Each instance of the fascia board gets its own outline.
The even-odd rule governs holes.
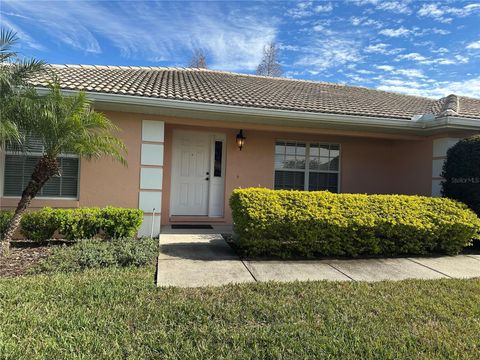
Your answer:
[[[89,98],[101,109],[138,112],[176,116],[197,117],[207,119],[290,126],[362,129],[415,133],[419,135],[427,135],[441,130],[456,129],[480,130],[480,120],[456,117],[450,117],[440,118],[430,122],[419,122],[398,118],[388,118],[319,113],[287,110],[269,109],[188,101],[182,100],[153,98],[122,94],[110,94],[85,91]],[[61,90],[65,94],[76,94],[78,90]],[[47,88],[36,88],[41,93],[49,92]]]

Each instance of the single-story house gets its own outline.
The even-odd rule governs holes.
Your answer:
[[[51,65],[66,95],[83,89],[94,102],[95,110],[104,112],[121,130],[119,135],[128,147],[128,168],[109,159],[85,161],[70,155],[61,158],[62,176],[51,180],[32,204],[33,208],[44,207],[113,206],[139,208],[146,212],[141,234],[150,234],[153,219],[156,234],[161,224],[188,223],[208,223],[231,224],[232,220],[228,204],[229,195],[234,188],[255,186],[278,189],[327,190],[334,192],[357,193],[440,195],[441,170],[447,149],[459,139],[480,132],[480,99],[452,95],[439,99],[406,95],[353,86],[282,78],[274,78],[201,69],[68,65]],[[14,208],[23,188],[28,181],[35,159],[35,153],[25,157],[7,151],[0,155],[0,208]],[[49,76],[41,76],[31,81],[40,91],[46,91]]]

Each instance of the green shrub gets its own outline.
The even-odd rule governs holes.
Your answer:
[[[140,266],[153,263],[158,255],[158,240],[146,238],[140,239],[125,238],[121,239],[105,240],[95,239],[80,241],[72,245],[53,248],[52,252],[48,258],[42,260],[32,268],[31,273],[42,273],[65,272],[78,271],[91,268],[117,267]]]
[[[448,150],[447,154],[447,158],[444,164],[442,176],[444,180],[442,183],[442,194],[447,197],[461,201],[466,204],[480,216],[480,135],[476,135],[462,140]]]
[[[135,236],[143,220],[143,212],[138,209],[128,209],[109,207],[101,209],[101,216],[102,220],[101,225],[102,229],[109,238],[118,238],[131,237]]]
[[[143,211],[135,209],[107,207],[102,209],[95,208],[60,209],[44,208],[38,211],[25,213],[22,218],[20,226],[21,232],[25,238],[32,240],[39,241],[50,239],[57,230],[63,238],[68,240],[91,239],[103,233],[108,238],[119,238],[132,237],[136,236],[143,219]],[[0,210],[0,236],[5,232],[10,220],[13,215],[12,211]]]
[[[58,213],[54,209],[46,207],[38,211],[31,212],[25,213],[22,217],[20,225],[21,227],[21,232],[26,239],[37,241],[42,241],[47,240],[52,238],[55,232],[58,228],[58,220],[56,214]]]
[[[102,226],[101,208],[78,208],[76,209],[57,209],[56,212],[59,224],[59,232],[68,240],[89,239],[98,235]]]
[[[5,210],[0,210],[0,239],[2,239],[4,234],[6,231],[8,227],[8,225],[10,221],[13,216],[13,211]]]
[[[389,195],[336,194],[324,192],[279,191],[250,188],[234,190],[230,202],[238,244],[250,255],[273,255],[287,257],[294,254],[308,257],[319,256],[397,255],[438,253],[455,254],[470,244],[472,239],[480,237],[480,219],[463,204],[450,199],[413,196]]]

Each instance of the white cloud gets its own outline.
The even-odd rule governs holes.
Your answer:
[[[434,28],[430,29],[432,33],[442,35],[447,35],[451,33],[450,31],[443,29]]]
[[[381,1],[379,0],[349,0],[347,1],[355,5],[360,6],[371,5],[375,5],[379,3]]]
[[[383,86],[410,87],[419,88],[424,86],[424,85],[416,81],[399,79],[400,78],[393,78],[391,79],[383,79],[381,82]]]
[[[42,51],[46,51],[47,49],[41,44],[37,41],[35,40],[18,26],[16,25],[12,22],[7,19],[6,16],[2,17],[3,26],[15,32],[21,43],[22,44],[26,45],[26,47],[33,49]],[[8,14],[11,16],[16,16],[13,14]]]
[[[354,16],[349,18],[349,20],[352,25],[357,26],[361,26],[379,28],[383,27],[383,25],[380,21],[376,20],[366,17],[358,17]]]
[[[434,19],[440,22],[446,23],[450,23],[453,19],[453,17],[465,17],[480,11],[480,3],[469,4],[461,8],[452,7],[446,6],[440,6],[434,3],[429,3],[427,4],[423,4],[417,13],[421,17],[429,17]]]
[[[397,54],[403,50],[404,49],[398,48],[390,48],[390,45],[389,45],[385,43],[379,43],[375,44],[372,44],[364,48],[363,51],[367,53],[376,53],[386,55],[390,55]]]
[[[286,14],[296,19],[299,19],[309,17],[319,13],[325,13],[333,11],[333,6],[331,3],[327,3],[320,5],[316,5],[311,1],[304,1],[296,4],[296,6],[288,10]]]
[[[439,18],[443,16],[445,12],[438,7],[437,4],[433,3],[428,3],[430,4],[423,4],[421,8],[419,10],[417,14],[420,16],[427,17]]]
[[[437,59],[436,63],[442,65],[452,65],[456,63],[455,60],[451,59],[444,58],[440,58],[438,59]]]
[[[454,65],[465,64],[469,62],[469,58],[465,56],[461,55],[456,55],[452,58],[439,58],[423,62],[423,63],[428,64],[451,65]]]
[[[409,35],[411,32],[411,30],[407,29],[402,26],[402,27],[395,29],[387,28],[389,29],[384,29],[380,30],[379,34],[384,35],[390,37],[400,37]]]
[[[393,66],[387,65],[376,65],[375,67],[378,69],[383,70],[387,72],[392,72],[395,68]]]
[[[434,53],[447,53],[450,51],[447,48],[441,47],[440,48],[432,50],[430,50]]]
[[[314,11],[314,12],[318,13],[325,12],[329,12],[333,10],[333,7],[331,3],[328,3],[324,5],[319,5],[315,6]]]
[[[421,70],[417,69],[399,69],[394,67],[390,65],[376,65],[375,68],[379,69],[391,74],[405,76],[409,78],[425,78],[425,76]]]
[[[348,2],[358,6],[373,6],[374,9],[378,10],[389,11],[394,13],[407,14],[411,14],[412,10],[407,6],[412,0],[391,1],[373,0],[349,0]],[[370,10],[372,9],[367,9]]]
[[[399,69],[395,71],[396,74],[403,75],[412,78],[424,78],[425,76],[421,70],[417,69]]]
[[[480,49],[480,40],[477,41],[469,43],[466,47],[468,49]]]
[[[350,21],[353,24],[351,25],[357,26],[361,24],[362,22],[362,18],[358,17],[352,17],[351,16]]]
[[[355,74],[346,74],[347,77],[354,82],[360,83],[364,83],[372,81],[371,80],[357,75]]]
[[[364,50],[365,52],[370,53],[379,53],[384,54],[386,53],[389,46],[388,44],[382,43],[377,43],[379,44],[374,44],[367,46]]]
[[[17,12],[36,19],[34,23],[38,26],[38,31],[44,31],[53,40],[85,52],[98,53],[103,51],[97,39],[101,38],[106,39],[105,43],[118,49],[123,57],[155,61],[168,61],[174,64],[185,65],[188,59],[179,58],[178,53],[188,54],[196,47],[202,47],[207,52],[207,61],[210,67],[228,70],[254,70],[261,58],[264,45],[275,39],[278,20],[266,12],[257,12],[253,15],[233,10],[219,9],[220,4],[213,3],[208,6],[197,3],[189,3],[117,2],[113,12],[110,4],[105,2],[94,3],[83,1],[66,3],[56,2],[48,6],[41,2],[8,2],[7,5]]]
[[[385,1],[387,2],[382,2],[377,5],[376,9],[394,12],[395,13],[407,14],[407,15],[412,13],[411,9],[407,6],[406,2],[390,1]]]
[[[363,74],[367,75],[372,74],[375,72],[368,70],[364,69],[360,69],[356,71],[358,72],[357,73]]]
[[[437,99],[453,93],[462,96],[474,97],[478,98],[480,95],[480,77],[474,78],[462,81],[444,81],[440,82],[434,81],[422,81],[421,83],[406,81],[398,81],[398,82],[386,79],[382,80],[377,89],[387,91],[391,91],[413,95],[429,97]]]
[[[317,71],[319,71],[338,66],[360,61],[362,58],[359,52],[358,45],[353,41],[344,39],[340,39],[333,36],[330,38],[322,38],[315,41],[315,42],[305,49],[304,54],[293,64],[296,66],[303,66],[310,67]]]
[[[422,55],[418,53],[410,53],[408,54],[399,55],[396,59],[397,61],[404,60],[410,60],[420,62],[425,61],[428,59]]]

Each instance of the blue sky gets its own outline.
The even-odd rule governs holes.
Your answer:
[[[357,1],[208,1],[204,2],[122,1],[18,1],[1,0],[1,26],[14,29],[21,39],[19,50],[25,55],[44,59],[50,63],[160,66],[187,66],[194,47],[204,48],[210,68],[238,72],[253,73],[261,58],[263,45],[275,40],[280,47],[280,59],[287,77],[350,84],[437,98],[452,93],[480,98],[480,2],[441,1],[435,2],[361,0]]]

